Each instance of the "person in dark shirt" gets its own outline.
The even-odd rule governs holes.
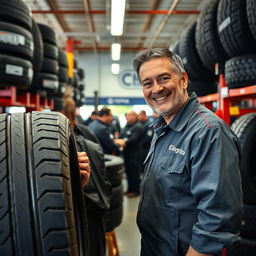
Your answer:
[[[79,151],[85,151],[91,167],[90,178],[83,190],[86,207],[86,212],[88,223],[88,238],[90,249],[90,256],[105,256],[106,241],[105,236],[105,220],[104,215],[106,211],[110,206],[111,192],[111,188],[110,184],[106,179],[106,172],[104,156],[103,151],[100,145],[94,142],[94,138],[86,131],[81,131],[81,129],[77,129],[77,125],[83,126],[87,128],[86,126],[77,123],[75,119],[75,103],[72,97],[66,97],[64,100],[64,104],[62,112],[70,121],[73,130],[75,134],[75,138],[77,147]],[[81,160],[79,162],[81,165]]]
[[[143,130],[144,137],[141,143],[142,143],[142,163],[141,161],[142,167],[142,173],[144,169],[143,165],[143,162],[145,159],[148,153],[150,146],[153,135],[153,131],[151,127],[150,126],[151,123],[148,118],[145,110],[141,110],[138,115],[138,119],[141,124],[142,124],[144,131]]]
[[[97,137],[102,147],[105,154],[113,154],[118,155],[120,154],[119,145],[113,142],[113,135],[111,132],[111,126],[113,118],[111,110],[108,108],[104,107],[99,111],[99,115],[98,119],[90,123],[88,127],[92,130]]]
[[[92,112],[88,119],[83,122],[83,124],[87,126],[92,122],[97,119],[98,119],[98,111],[92,111]]]
[[[195,93],[188,93],[187,89],[188,83],[188,77],[180,57],[166,48],[151,48],[139,52],[133,62],[134,69],[138,75],[146,103],[160,115],[153,123],[154,134],[149,152],[145,161],[145,168],[141,186],[141,194],[137,218],[137,223],[142,234],[141,243],[141,256],[153,256],[157,255],[166,256],[207,256],[220,255],[223,248],[239,239],[242,217],[242,196],[240,172],[240,147],[238,139],[234,133],[223,120],[219,119],[213,112],[201,105]]]
[[[115,140],[115,142],[123,146],[123,154],[125,163],[125,167],[128,183],[128,189],[126,193],[128,197],[134,197],[139,195],[140,180],[141,168],[141,162],[142,160],[141,155],[142,149],[142,145],[141,141],[143,140],[143,128],[139,121],[138,122],[138,117],[136,111],[131,110],[126,113],[127,124],[121,132],[120,138]]]

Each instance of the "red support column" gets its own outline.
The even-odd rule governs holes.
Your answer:
[[[219,77],[219,109],[217,110],[222,119],[229,125],[230,125],[230,114],[229,110],[230,106],[229,91],[225,81],[225,78],[223,74],[220,74]]]
[[[68,76],[69,78],[73,78],[74,61],[74,42],[73,38],[69,37],[66,42],[66,51],[68,63]]]

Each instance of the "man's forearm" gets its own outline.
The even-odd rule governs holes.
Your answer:
[[[187,250],[186,256],[214,256],[210,254],[204,254],[200,253],[194,249],[190,246],[188,252]]]

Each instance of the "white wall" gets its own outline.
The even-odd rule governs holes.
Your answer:
[[[84,69],[85,73],[85,81],[86,87],[85,91],[86,97],[94,97],[94,91],[97,90],[99,97],[136,97],[143,98],[142,90],[138,82],[134,81],[134,72],[132,66],[132,61],[135,54],[125,54],[121,56],[120,62],[120,71],[119,75],[113,75],[111,72],[111,66],[112,62],[110,52],[105,54],[75,54],[75,58],[77,61],[79,67]]]

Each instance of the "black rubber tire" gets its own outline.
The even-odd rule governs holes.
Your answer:
[[[30,89],[32,92],[40,90],[44,90],[52,92],[57,92],[59,87],[58,77],[56,75],[47,73],[41,73],[40,71],[34,79]]]
[[[211,81],[215,79],[213,75],[203,64],[199,56],[195,46],[195,33],[196,23],[195,23],[187,29],[182,36],[180,40],[179,47],[179,54],[183,61],[185,69],[190,79]]]
[[[215,64],[218,63],[224,67],[225,60],[229,58],[222,46],[218,35],[217,24],[217,9],[219,0],[212,0],[203,10],[200,14],[197,20],[196,33],[195,32],[196,38],[196,47],[199,55],[202,61],[207,68],[213,73],[215,72]]]
[[[44,57],[50,58],[57,61],[58,63],[58,48],[57,46],[50,43],[45,42],[43,43],[44,49]]]
[[[123,205],[120,205],[118,208],[106,210],[108,211],[106,212],[105,216],[106,232],[112,231],[113,230],[117,227],[122,223],[123,213]]]
[[[246,1],[247,11],[247,17],[250,29],[253,36],[256,41],[256,15],[255,17],[256,9],[256,4],[255,0],[248,0]]]
[[[44,53],[42,36],[39,28],[36,22],[32,18],[32,32],[34,44],[34,52],[32,62],[33,66],[34,76],[35,78],[37,76],[38,72],[40,72],[42,65]]]
[[[113,187],[118,186],[122,183],[122,179],[124,174],[125,168],[124,161],[122,157],[110,155],[105,154],[104,159],[105,157],[106,174],[107,178]]]
[[[220,0],[218,7],[217,18],[218,34],[223,47],[228,55],[232,58],[233,57],[250,53],[255,52],[256,48],[256,43],[250,31],[248,22],[246,14],[246,0]]]
[[[79,80],[83,80],[85,78],[85,74],[84,69],[80,68],[78,68],[78,72],[77,72],[79,79]]]
[[[59,68],[58,61],[53,59],[47,58],[49,57],[45,57],[44,56],[42,65],[41,70],[41,72],[46,73],[55,74],[53,75],[58,75]]]
[[[229,60],[225,63],[225,76],[226,82],[229,88],[245,87],[246,86],[256,84],[256,53],[254,54],[246,55],[235,57]]]
[[[241,164],[241,169],[240,167],[241,174],[243,193],[243,200],[245,204],[252,205],[256,205],[256,161],[255,157],[256,145],[256,113],[250,113],[240,117],[233,123],[231,127],[239,139],[241,146],[242,157]]]
[[[2,54],[0,54],[0,87],[9,85],[11,86],[15,86],[20,89],[22,89],[29,88],[31,84],[33,75],[32,63],[30,61],[15,57]]]
[[[79,82],[78,87],[78,88],[81,92],[85,90],[85,84],[83,82]]]
[[[110,209],[114,209],[121,206],[123,202],[123,199],[124,189],[122,184],[119,185],[115,187],[112,187],[111,199],[110,208]]]
[[[199,97],[214,93],[217,93],[218,89],[217,83],[215,82],[211,82],[195,80],[189,80],[188,87],[187,89],[189,93],[191,92],[195,92],[198,97]]]
[[[256,240],[256,206],[254,205],[248,205],[244,204],[243,209],[243,219],[241,229],[241,237],[248,239],[251,239]]]
[[[15,255],[19,256],[28,255],[34,256],[41,255],[51,256],[56,255],[88,255],[85,211],[75,144],[68,119],[59,113],[31,112],[33,113],[4,114],[0,115],[0,127],[1,138],[0,149],[1,154],[0,159],[1,190],[0,211],[1,224],[0,229],[0,255]]]
[[[171,50],[173,52],[179,56],[180,56],[179,51],[179,41],[176,41]]]
[[[256,241],[249,240],[241,238],[243,239],[240,240],[236,243],[231,246],[228,247],[227,250],[226,256],[255,256],[256,246]]]
[[[17,25],[1,21],[0,24],[1,37],[0,40],[0,52],[4,53],[11,56],[24,58],[31,61],[32,59],[34,48],[32,34],[31,32]]]
[[[38,23],[39,28],[41,32],[42,36],[44,42],[47,42],[57,46],[57,40],[55,31],[50,27],[46,25],[42,24],[40,24]]]
[[[52,97],[54,104],[54,108],[53,106],[54,111],[62,111],[63,109],[64,102],[62,97]]]
[[[66,67],[68,67],[68,62],[66,52],[60,49],[59,48],[58,58],[59,66]]]
[[[68,71],[67,67],[65,67],[59,66],[58,74],[59,82],[67,83],[68,81]]]
[[[1,21],[4,21],[12,23],[23,27],[31,31],[32,25],[32,20],[31,16],[30,11],[27,4],[23,1],[17,0],[0,0],[0,13]]]

